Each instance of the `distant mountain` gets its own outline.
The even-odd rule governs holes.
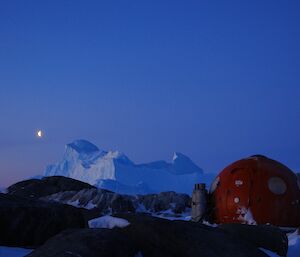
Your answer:
[[[126,194],[142,194],[166,191],[174,191],[184,193],[191,193],[195,183],[206,182],[210,182],[213,178],[214,174],[205,174],[202,169],[193,163],[191,159],[181,153],[174,153],[172,162],[158,161],[145,164],[136,164],[129,159],[126,155],[118,151],[108,151],[102,150],[93,144],[85,140],[78,140],[66,145],[65,152],[62,159],[59,163],[48,166],[45,171],[45,176],[55,176],[55,175],[68,177],[83,181],[95,186],[116,192]]]

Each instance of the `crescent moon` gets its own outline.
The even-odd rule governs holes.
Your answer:
[[[36,134],[37,136],[37,137],[41,138],[43,136],[43,132],[40,130],[38,130]]]

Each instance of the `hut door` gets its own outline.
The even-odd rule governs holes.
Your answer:
[[[241,218],[244,212],[248,210],[250,201],[250,187],[251,189],[250,180],[251,171],[242,167],[241,169],[237,168],[237,169],[232,170],[230,175],[231,177],[230,183],[227,192],[227,212],[231,214],[229,218],[234,222],[238,222]]]

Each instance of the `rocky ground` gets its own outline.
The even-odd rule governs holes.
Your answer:
[[[96,188],[88,184],[69,178],[57,176],[52,177],[46,177],[40,180],[34,179],[16,183],[8,188],[8,195],[25,197],[31,199],[37,199],[46,202],[57,202],[87,209],[97,209],[102,214],[106,214],[124,212],[146,212],[159,214],[168,210],[178,216],[191,207],[191,198],[186,194],[180,194],[173,192],[164,192],[159,194],[141,195],[136,196],[122,195],[106,190]]]
[[[151,256],[162,257],[181,256],[192,257],[196,256],[211,257],[224,256],[222,257],[245,256],[251,257],[260,256],[268,256],[257,248],[257,246],[232,235],[225,230],[211,227],[205,225],[182,221],[171,221],[144,215],[124,214],[117,216],[129,220],[130,224],[127,228],[103,229],[76,229],[64,231],[48,241],[44,245],[37,249],[29,256],[33,257],[40,256],[50,257],[55,256],[99,256],[132,257],[136,256],[140,253],[141,256]]]
[[[184,221],[172,221],[151,216],[167,213],[173,215],[173,218],[182,215],[190,208],[190,196],[171,192],[134,197],[125,195],[119,195],[106,190],[97,189],[87,184],[72,179],[61,177],[50,177],[39,180],[30,180],[18,183],[8,188],[7,194],[0,194],[0,245],[7,246],[36,248],[29,256],[85,256],[89,257],[98,256],[179,256],[252,256],[269,256],[259,249],[260,247],[271,250],[282,256],[286,256],[287,246],[287,237],[280,229],[269,226],[226,225],[215,227]],[[88,220],[104,215],[108,214],[125,219],[131,224],[124,228],[105,229],[101,228],[88,229]]]

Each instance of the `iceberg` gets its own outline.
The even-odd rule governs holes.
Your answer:
[[[191,194],[195,183],[209,183],[214,179],[214,174],[206,173],[193,162],[190,158],[179,152],[175,152],[171,162],[159,161],[143,164],[136,164],[132,161],[124,154],[118,151],[107,151],[99,149],[98,147],[86,140],[78,140],[66,145],[64,154],[62,160],[56,164],[48,166],[44,172],[45,176],[63,176],[68,177],[82,181],[98,187],[113,191],[122,194],[138,194],[157,193],[165,191],[175,191],[181,193],[186,193]]]

